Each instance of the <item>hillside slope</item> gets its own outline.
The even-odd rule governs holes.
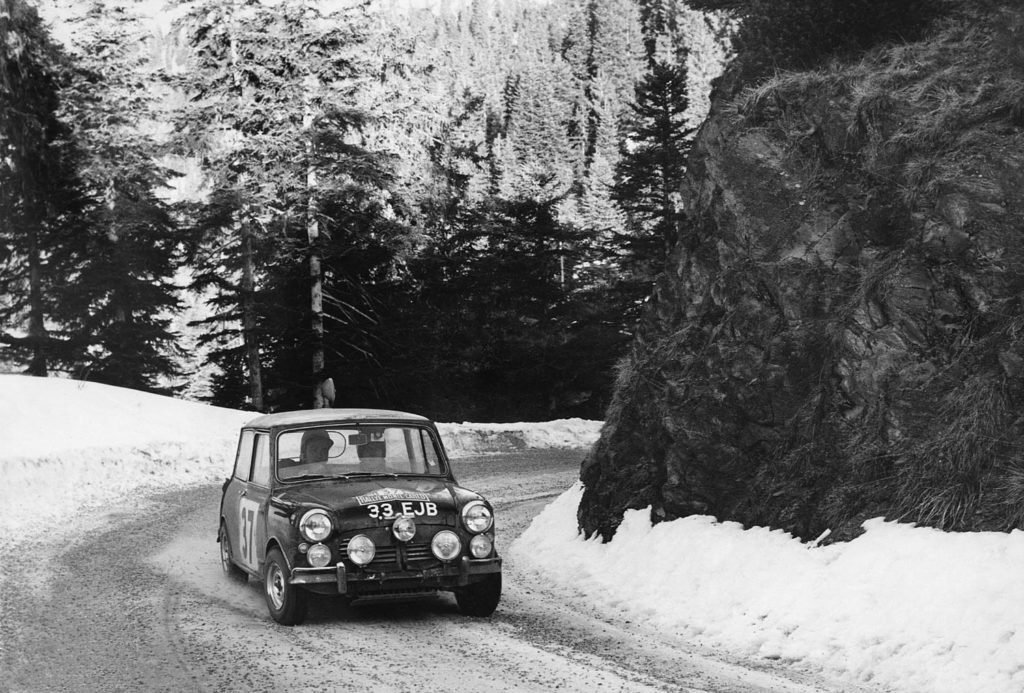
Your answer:
[[[695,142],[684,196],[688,215],[667,272],[659,281],[628,359],[623,363],[602,436],[580,473],[586,489],[578,512],[581,529],[610,538],[627,508],[651,507],[654,520],[704,513],[749,524],[776,526],[810,539],[829,527],[840,538],[854,535],[865,518],[879,515],[949,529],[1005,529],[1024,526],[1024,422],[1020,415],[1024,392],[1024,126],[1024,9],[1003,9],[947,25],[926,40],[874,51],[854,64],[836,64],[815,72],[783,74],[716,107]]]

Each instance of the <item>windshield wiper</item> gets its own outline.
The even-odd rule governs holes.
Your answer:
[[[380,476],[394,478],[398,478],[398,474],[393,472],[380,472],[359,471],[355,472],[349,472],[342,475],[345,479],[356,477],[371,477]]]
[[[320,479],[337,478],[333,475],[317,474],[303,474],[300,475],[283,479],[285,481],[292,481],[305,480]]]

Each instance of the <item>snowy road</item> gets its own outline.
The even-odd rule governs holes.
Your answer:
[[[2,553],[3,612],[0,616],[0,654],[5,665],[0,691],[259,691],[292,690],[406,691],[467,689],[533,691],[763,691],[803,693],[844,690],[780,668],[750,668],[697,650],[679,640],[609,614],[571,594],[540,584],[506,558],[504,597],[494,617],[481,620],[460,616],[447,594],[421,602],[378,604],[343,608],[334,600],[317,598],[303,627],[283,628],[269,620],[257,583],[234,584],[221,574],[214,537],[220,488],[210,485],[164,494],[112,512],[94,533],[54,547],[8,546]],[[582,452],[549,451],[456,460],[456,474],[463,484],[489,496],[497,508],[499,549],[505,550],[546,503],[576,480]],[[49,564],[47,579],[32,567]]]

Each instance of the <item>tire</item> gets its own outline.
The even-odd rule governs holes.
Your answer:
[[[455,594],[457,603],[460,613],[470,616],[479,617],[486,617],[493,614],[500,600],[502,585],[501,573],[488,575],[485,579],[457,590]]]
[[[230,579],[234,581],[243,582],[248,580],[248,574],[233,562],[233,553],[227,532],[225,523],[222,521],[220,525],[218,536],[218,542],[220,546],[220,554],[221,564],[224,574]]]
[[[307,591],[288,583],[289,569],[279,549],[273,548],[268,553],[263,573],[263,591],[270,615],[277,623],[287,626],[294,626],[303,622],[307,614],[308,596]]]

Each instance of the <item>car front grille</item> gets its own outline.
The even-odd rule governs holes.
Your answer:
[[[392,546],[378,546],[373,559],[369,564],[371,567],[378,566],[392,565],[397,563],[397,548]]]
[[[416,568],[426,567],[426,563],[432,564],[440,562],[433,555],[429,544],[423,543],[414,543],[403,546],[404,561],[408,564],[414,564]],[[399,546],[378,546],[374,558],[367,567],[371,569],[395,569],[399,567]]]
[[[432,552],[429,544],[409,544],[405,551],[406,559],[410,561],[436,560]]]

